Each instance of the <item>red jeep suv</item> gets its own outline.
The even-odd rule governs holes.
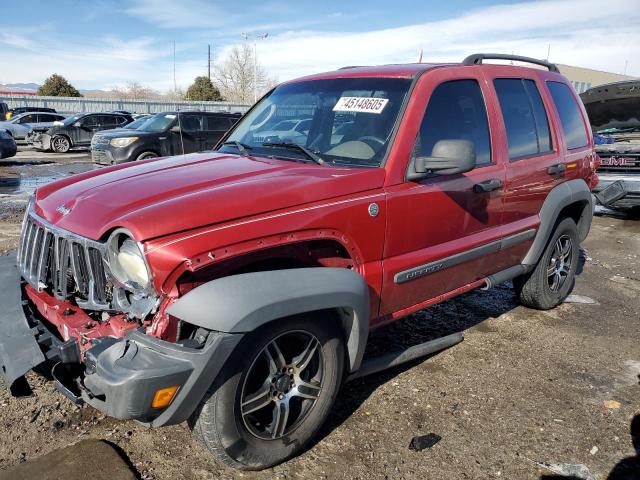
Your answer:
[[[260,469],[287,459],[305,447],[328,415],[343,380],[383,368],[363,355],[370,331],[406,315],[475,288],[490,287],[512,279],[516,295],[529,308],[550,309],[561,303],[573,287],[581,242],[591,227],[596,162],[587,115],[574,90],[553,64],[524,57],[476,53],[459,64],[423,64],[352,67],[286,82],[269,92],[221,139],[216,151],[143,161],[75,175],[38,188],[26,212],[18,257],[2,257],[0,272],[0,368],[7,384],[17,390],[30,368],[50,368],[58,388],[75,402],[85,402],[114,417],[134,420],[156,427],[188,421],[193,431],[218,458],[237,468]],[[530,62],[542,68],[486,64],[488,58]],[[273,128],[284,120],[310,120],[301,131]],[[421,352],[434,351],[448,343],[435,341]]]

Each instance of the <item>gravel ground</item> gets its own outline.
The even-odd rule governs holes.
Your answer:
[[[265,472],[236,472],[221,465],[191,437],[185,424],[154,431],[133,423],[109,419],[90,407],[76,407],[59,394],[49,381],[29,373],[33,396],[16,399],[0,388],[0,427],[5,435],[0,447],[0,471],[83,439],[104,439],[122,448],[142,479],[319,478],[524,479],[553,478],[554,472],[568,471],[566,464],[582,464],[595,479],[606,479],[617,463],[636,454],[630,438],[630,421],[640,414],[640,221],[599,215],[583,248],[583,267],[573,293],[589,297],[596,303],[567,303],[545,313],[517,306],[510,285],[470,293],[416,314],[372,334],[370,354],[463,330],[466,341],[438,355],[345,385],[329,419],[312,446],[297,458]],[[0,194],[0,251],[16,247],[24,194]],[[419,451],[408,449],[412,437],[432,433],[442,438],[434,447]],[[75,158],[63,168],[75,169],[84,163]],[[15,175],[7,172],[0,162],[0,178]]]

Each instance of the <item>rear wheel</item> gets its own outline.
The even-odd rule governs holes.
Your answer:
[[[189,423],[196,437],[223,462],[236,468],[251,470],[263,469],[279,463],[296,454],[308,444],[324,421],[337,395],[342,377],[343,357],[343,346],[337,324],[325,314],[306,314],[270,324],[248,335],[235,350]]]
[[[573,287],[575,280],[575,273],[578,265],[579,249],[579,243],[576,223],[570,218],[565,218],[559,222],[542,255],[533,271],[517,278],[513,281],[516,292],[522,304],[529,307],[544,310],[553,308],[564,301]]]
[[[59,153],[67,153],[71,147],[70,140],[66,137],[59,135],[52,138],[51,143],[51,147],[54,152]]]

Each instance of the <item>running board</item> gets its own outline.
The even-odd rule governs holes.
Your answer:
[[[347,382],[385,370],[446,349],[459,343],[464,339],[463,334],[458,332],[430,341],[410,347],[405,350],[393,352],[367,359],[363,362],[360,368],[346,379]]]

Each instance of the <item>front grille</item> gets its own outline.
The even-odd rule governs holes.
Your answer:
[[[94,145],[105,145],[110,143],[110,140],[107,138],[102,136],[94,135],[91,144]]]
[[[58,299],[73,300],[82,308],[93,310],[109,310],[111,293],[111,285],[108,279],[103,260],[104,245],[60,229],[50,224],[36,215],[33,211],[29,211],[24,221],[18,259],[18,266],[24,279],[37,291],[48,290]]]

